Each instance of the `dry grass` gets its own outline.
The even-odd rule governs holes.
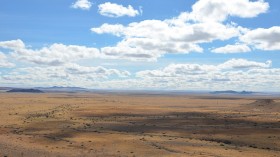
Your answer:
[[[45,94],[28,94],[0,93],[0,156],[26,156],[30,157],[47,156],[142,156],[211,156],[215,157],[250,156],[258,157],[269,156],[280,156],[280,116],[277,104],[279,100],[273,101],[274,107],[258,108],[258,105],[254,105],[255,98],[192,96],[147,95],[87,94],[69,94],[65,93]]]

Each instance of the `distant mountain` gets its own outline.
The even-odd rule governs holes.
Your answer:
[[[38,87],[34,88],[37,89],[48,92],[75,92],[88,91],[88,89],[79,87],[66,87],[58,86],[54,86],[52,87]]]
[[[0,87],[0,90],[6,91],[10,90],[15,88],[9,87]]]
[[[209,92],[212,94],[237,94],[246,95],[253,94],[256,92],[248,91],[242,91],[240,92],[231,90],[228,90],[224,91],[219,91]]]
[[[6,92],[13,93],[17,92],[32,93],[45,93],[43,91],[36,89],[26,89],[14,88],[16,89],[12,89]]]

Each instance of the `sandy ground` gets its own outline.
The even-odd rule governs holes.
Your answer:
[[[272,101],[256,101],[256,97],[246,98],[179,95],[137,95],[114,94],[66,93],[30,94],[0,93],[0,157],[13,157],[68,156],[98,156],[102,157],[109,156],[127,156],[131,157],[152,156],[164,157],[169,156],[227,157],[238,156],[271,157],[280,155],[280,101],[276,98]]]

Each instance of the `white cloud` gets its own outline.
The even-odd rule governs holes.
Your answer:
[[[15,40],[5,41],[0,41],[0,48],[2,48],[14,50],[18,50],[23,49],[25,48],[25,44],[19,39]]]
[[[154,70],[148,70],[140,71],[136,73],[136,77],[138,78],[139,84],[147,89],[155,89],[153,88],[162,89],[184,89],[182,90],[191,89],[196,89],[201,90],[205,89],[210,90],[226,90],[230,89],[237,90],[273,90],[277,91],[280,86],[278,82],[280,81],[280,69],[271,68],[271,61],[261,62],[250,61],[245,59],[232,59],[218,65],[208,64],[171,64],[162,69]]]
[[[131,74],[127,71],[122,71],[115,69],[108,69],[101,66],[95,67],[91,67],[81,66],[77,64],[70,64],[66,66],[65,71],[66,72],[69,74],[76,75],[90,75],[94,74],[97,77],[101,77],[115,75],[119,77],[127,77]]]
[[[38,85],[66,85],[75,86],[88,87],[91,85],[110,79],[110,77],[119,78],[126,78],[131,74],[127,71],[120,70],[114,69],[109,69],[101,66],[95,67],[89,67],[83,66],[76,64],[65,64],[64,66],[60,66],[38,67],[34,67],[18,68],[14,70],[7,74],[0,76],[0,82],[13,83],[13,82],[20,83],[27,85],[33,85],[31,86]]]
[[[84,46],[70,45],[65,45],[56,43],[51,45],[47,47],[44,47],[40,49],[34,49],[26,48],[24,43],[20,40],[11,40],[13,41],[8,41],[0,42],[0,47],[7,49],[14,50],[11,54],[14,58],[36,64],[43,65],[48,65],[55,66],[60,65],[71,62],[71,61],[75,61],[83,59],[87,59],[100,57],[101,55],[98,49],[94,48],[89,48]]]
[[[239,53],[250,52],[251,50],[247,45],[243,44],[236,44],[234,45],[227,45],[223,47],[216,48],[212,50],[211,51],[211,52],[218,53],[228,54],[229,53]]]
[[[280,50],[280,28],[279,26],[275,26],[267,29],[261,28],[249,31],[242,36],[241,35],[240,40],[248,44],[255,46],[255,48],[263,50]]]
[[[267,68],[271,67],[272,61],[269,60],[264,63],[252,61],[249,61],[245,59],[233,59],[229,60],[224,63],[217,66],[218,68],[223,69],[242,69],[263,68]]]
[[[163,41],[157,39],[141,38],[130,38],[123,40],[120,42],[115,46],[109,47],[105,47],[101,49],[101,53],[106,55],[107,57],[116,58],[120,58],[132,60],[137,61],[155,61],[166,53],[188,53],[193,51],[196,52],[202,52],[203,50],[198,45],[181,42]]]
[[[248,0],[232,0],[228,1],[222,0],[198,0],[192,7],[192,12],[188,14],[188,18],[189,20],[200,21],[221,21],[219,22],[225,21],[228,17],[229,16],[235,16],[243,18],[250,18],[255,17],[260,14],[263,13],[267,12],[268,8],[269,8],[269,4],[263,0],[252,1]]]
[[[194,75],[192,74],[179,75],[171,77],[157,77],[149,75],[138,75],[139,79],[134,81],[138,83],[133,83],[133,81],[130,81],[129,87],[133,87],[134,84],[137,88],[146,89],[165,89],[198,90],[227,90],[231,89],[240,91],[241,90],[266,91],[264,90],[273,91],[279,91],[280,85],[279,83],[280,79],[280,69],[254,68],[256,69],[245,69],[241,70],[239,69],[235,69],[227,71],[215,71],[215,70],[204,73]],[[119,84],[123,84],[119,81],[118,82]]]
[[[7,62],[7,58],[6,55],[1,52],[0,53],[0,68],[10,68],[16,66],[14,64],[9,62],[8,60]]]
[[[125,26],[119,24],[111,25],[106,23],[100,26],[101,27],[92,28],[91,31],[100,34],[108,33],[123,38],[123,40],[117,43],[115,46],[105,47],[101,49],[101,52],[109,56],[124,58],[134,60],[155,60],[160,57],[167,53],[182,53],[199,52],[203,52],[203,49],[197,44],[211,42],[215,40],[226,40],[240,35],[240,28],[236,27],[233,25],[225,25],[216,22],[188,24],[190,23],[178,23],[178,21],[174,22],[175,21],[171,19],[162,21],[160,20],[146,20],[144,21],[131,23]]]
[[[0,83],[3,84],[15,83],[36,86],[51,86],[55,85],[66,86],[77,86],[91,88],[103,88],[126,89],[157,89],[204,90],[226,90],[230,89],[237,90],[271,90],[277,91],[280,87],[279,83],[280,79],[280,68],[271,68],[271,61],[261,62],[251,61],[244,59],[232,59],[220,64],[171,64],[161,69],[139,71],[134,74],[130,74],[128,71],[108,68],[99,66],[95,67],[83,66],[76,64],[66,64],[62,66],[34,67],[18,68],[0,76]]]
[[[89,0],[78,0],[70,6],[72,7],[72,8],[85,10],[89,10],[91,8],[92,4]]]
[[[218,0],[198,0],[192,7],[192,12],[183,12],[177,17],[171,19],[161,20],[147,20],[131,23],[126,26],[119,24],[110,24],[106,23],[98,27],[91,28],[91,31],[100,34],[112,34],[123,39],[114,46],[109,46],[101,48],[101,53],[112,58],[123,58],[133,60],[141,60],[154,61],[168,53],[180,53],[203,52],[203,48],[199,44],[206,43],[210,43],[217,40],[223,41],[238,37],[245,33],[249,32],[249,30],[240,26],[233,22],[226,24],[222,23],[230,16],[235,16],[243,18],[250,18],[266,12],[269,8],[269,4],[261,0],[257,1],[241,0],[230,1]],[[247,52],[252,51],[246,44],[238,44],[234,45],[230,45],[212,50],[214,53],[230,53]]]
[[[112,34],[116,36],[120,36],[123,35],[124,31],[125,31],[125,27],[123,25],[119,24],[111,25],[107,23],[102,24],[100,27],[95,28],[91,28],[91,31],[96,33],[98,34],[102,34],[106,33],[108,34]]]
[[[139,11],[134,9],[131,5],[129,5],[126,7],[122,5],[117,4],[109,2],[105,2],[107,3],[100,4],[98,7],[98,11],[101,15],[109,17],[117,17],[128,16],[133,17],[139,15]]]
[[[261,0],[257,1],[241,0],[230,1],[216,0],[198,0],[192,7],[192,12],[183,12],[177,17],[171,19],[161,20],[147,20],[131,23],[126,26],[119,24],[110,24],[106,23],[98,27],[91,28],[91,31],[100,34],[111,34],[122,38],[122,41],[118,42],[115,46],[109,46],[101,48],[101,52],[107,55],[115,58],[119,57],[134,60],[143,60],[154,61],[168,53],[180,53],[203,52],[203,48],[199,46],[202,43],[209,43],[218,40],[222,41],[238,37],[250,30],[239,26],[235,23],[231,22],[227,24],[220,23],[226,20],[230,16],[237,16],[243,18],[250,18],[266,12],[269,8],[269,4]],[[250,48],[244,44],[238,44],[234,45],[230,45],[212,50],[214,53],[226,53],[249,52]]]
[[[141,71],[136,74],[137,77],[178,77],[200,75],[208,73],[208,72],[217,70],[218,69],[214,66],[212,65],[208,65],[190,64],[171,64],[166,67],[160,70],[149,70]]]
[[[196,75],[200,76],[213,73],[220,73],[224,71],[237,70],[259,69],[270,68],[272,63],[270,60],[265,62],[266,63],[251,61],[249,61],[245,59],[232,59],[220,64],[216,65],[196,64],[171,64],[164,68],[160,70],[149,70],[141,71],[136,74],[137,77],[178,77],[189,76],[191,77]]]
[[[112,25],[105,23],[99,27],[93,28],[90,30],[99,34],[107,33],[112,34],[118,36],[123,36],[127,38],[137,37],[141,38],[145,38],[154,39],[154,38],[162,40],[167,40],[172,41],[170,40],[185,42],[201,43],[210,42],[214,40],[226,40],[239,35],[241,30],[232,25],[224,25],[220,23],[215,22],[201,23],[189,24],[191,23],[183,23],[179,24],[175,23],[172,19],[168,19],[163,21],[157,20],[146,20],[139,22],[130,23],[127,27],[119,24]]]

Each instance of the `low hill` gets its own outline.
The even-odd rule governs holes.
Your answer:
[[[210,92],[210,94],[235,94],[244,95],[253,94],[256,92],[246,91],[242,91],[240,92],[231,90],[228,90],[224,91],[218,91]]]
[[[255,101],[255,102],[247,104],[243,106],[244,108],[244,109],[256,111],[261,111],[276,112],[280,112],[280,102],[274,101],[276,100],[268,99],[259,99]]]
[[[12,89],[6,92],[13,93],[18,92],[31,93],[45,93],[43,91],[36,89]]]

